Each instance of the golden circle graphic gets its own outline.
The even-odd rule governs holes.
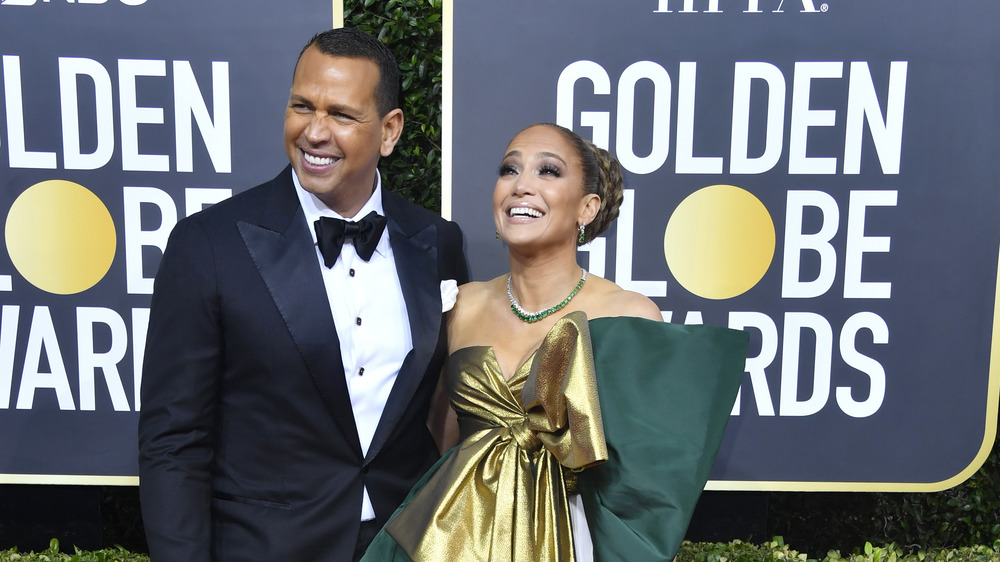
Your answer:
[[[760,200],[746,190],[730,185],[713,185],[701,189],[686,197],[674,211],[669,220],[664,235],[664,253],[669,269],[675,278],[685,289],[702,298],[718,300],[732,298],[742,294],[757,284],[770,266],[775,250],[775,228],[770,215]]]
[[[9,211],[5,228],[5,240],[9,256],[15,268],[29,283],[46,292],[64,295],[79,293],[92,287],[104,277],[112,264],[116,249],[116,231],[111,215],[101,200],[87,188],[73,182],[62,180],[48,180],[29,187],[14,202]]]

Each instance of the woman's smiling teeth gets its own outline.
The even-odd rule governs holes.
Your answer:
[[[541,212],[535,209],[528,207],[513,207],[509,209],[508,213],[510,217],[521,217],[519,216],[538,218],[542,216]]]
[[[309,153],[303,152],[304,159],[308,164],[316,166],[325,166],[333,163],[335,158],[323,158],[310,155]]]

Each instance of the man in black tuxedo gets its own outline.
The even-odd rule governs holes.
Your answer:
[[[376,167],[380,156],[390,155],[404,125],[398,103],[399,73],[391,52],[376,39],[355,29],[336,29],[319,34],[306,45],[296,65],[285,120],[285,145],[291,165],[271,180],[179,222],[172,232],[155,281],[142,382],[139,430],[140,502],[153,561],[343,561],[357,559],[415,482],[439,456],[427,426],[431,400],[447,350],[443,314],[454,286],[469,280],[460,228],[385,189]]]

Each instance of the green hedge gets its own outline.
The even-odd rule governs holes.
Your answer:
[[[82,551],[75,548],[72,553],[65,553],[61,551],[58,539],[52,539],[49,548],[42,552],[20,554],[16,548],[0,552],[0,562],[143,562],[150,562],[149,555],[132,553],[120,547],[95,551]]]
[[[772,541],[757,545],[736,541],[728,543],[695,543],[685,542],[677,556],[677,562],[770,562],[774,561],[873,562],[925,562],[929,561],[968,562],[995,562],[1000,560],[1000,552],[987,547],[967,547],[951,550],[938,550],[905,552],[894,544],[876,547],[868,543],[851,554],[843,555],[836,551],[830,551],[821,558],[794,550],[784,543],[779,536]],[[133,554],[120,548],[88,552],[76,550],[72,553],[61,553],[57,539],[53,539],[49,549],[40,553],[18,554],[16,550],[0,551],[0,562],[149,562],[149,557],[141,554]]]
[[[954,562],[1000,562],[1000,551],[984,546],[966,547],[955,549],[933,549],[926,551],[905,551],[893,543],[878,547],[868,543],[849,554],[842,554],[834,549],[821,556],[816,556],[812,553],[799,552],[784,543],[780,536],[771,541],[758,545],[735,541],[728,543],[684,543],[676,558],[676,562],[771,562],[775,561],[870,562],[925,562],[929,561]]]
[[[402,106],[405,121],[403,133],[392,155],[381,162],[379,167],[388,186],[405,197],[429,209],[440,212],[441,176],[442,22],[442,0],[349,0],[344,2],[344,26],[359,28],[379,38],[392,50],[400,67],[402,86]]]

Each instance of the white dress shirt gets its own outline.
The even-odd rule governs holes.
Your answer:
[[[403,361],[413,347],[407,312],[389,240],[389,230],[387,225],[370,260],[366,262],[358,257],[353,244],[345,242],[337,260],[331,268],[327,268],[317,244],[316,253],[340,343],[344,371],[363,454],[367,453],[389,395]],[[293,170],[293,181],[315,245],[316,241],[314,222],[322,216],[357,221],[373,210],[383,216],[380,176],[376,170],[376,187],[371,197],[354,217],[346,218],[339,215],[302,187]],[[373,519],[375,514],[366,488],[361,513],[361,521]]]

